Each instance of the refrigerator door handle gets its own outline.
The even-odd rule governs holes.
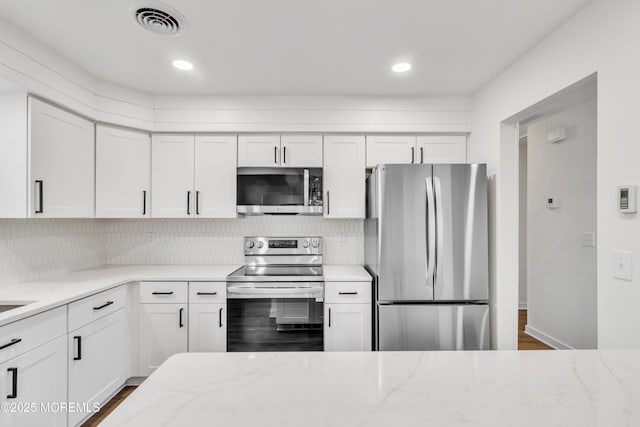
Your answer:
[[[427,276],[428,286],[435,286],[434,274],[435,272],[436,250],[436,217],[433,178],[430,176],[425,179],[426,189],[426,236]]]
[[[443,255],[444,249],[443,250],[444,222],[443,213],[442,192],[440,180],[438,177],[434,177],[434,184],[436,227],[435,244],[434,271],[433,279],[434,283],[434,294],[435,292],[435,288],[438,276],[438,268],[439,258]]]

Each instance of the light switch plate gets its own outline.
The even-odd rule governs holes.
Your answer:
[[[614,266],[613,264],[614,276],[615,278],[628,281],[632,281],[632,253],[627,251],[614,251]]]
[[[596,245],[595,237],[595,233],[593,232],[582,232],[581,235],[581,240],[582,246],[586,247],[590,247],[594,248]]]

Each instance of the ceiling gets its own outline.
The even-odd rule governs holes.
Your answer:
[[[167,4],[180,11],[188,22],[187,32],[177,37],[160,36],[141,29],[130,16],[132,5],[144,5],[152,2],[121,0],[0,0],[0,15],[93,75],[109,82],[155,94],[336,95],[470,95],[585,6],[590,0],[284,0],[165,0]],[[196,66],[191,72],[179,71],[170,65],[177,58],[190,60]],[[412,62],[414,69],[404,74],[394,74],[390,67],[400,61]]]

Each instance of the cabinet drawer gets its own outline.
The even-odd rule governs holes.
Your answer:
[[[226,282],[189,282],[189,303],[226,303]]]
[[[371,290],[371,282],[325,282],[325,303],[372,303]]]
[[[112,313],[127,306],[127,287],[124,285],[113,289],[99,293],[69,304],[68,309],[68,331],[70,332]]]
[[[188,282],[140,282],[140,303],[188,303]]]
[[[11,345],[0,350],[0,363],[8,360],[20,355],[56,338],[66,334],[67,312],[64,306],[0,327],[0,348],[10,343]]]

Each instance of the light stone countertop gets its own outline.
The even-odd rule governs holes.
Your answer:
[[[457,352],[275,353],[191,353],[172,356],[103,422],[100,426],[253,426],[421,426],[630,426],[640,426],[640,350],[585,350],[581,351]]]
[[[22,307],[0,313],[0,326],[49,310],[129,282],[146,281],[225,281],[227,276],[240,267],[240,265],[139,265],[123,266],[113,265],[84,270],[58,275],[35,281],[14,284],[0,287],[0,305],[23,301],[30,302]],[[361,265],[324,265],[325,281],[366,281],[370,284],[371,278]]]

